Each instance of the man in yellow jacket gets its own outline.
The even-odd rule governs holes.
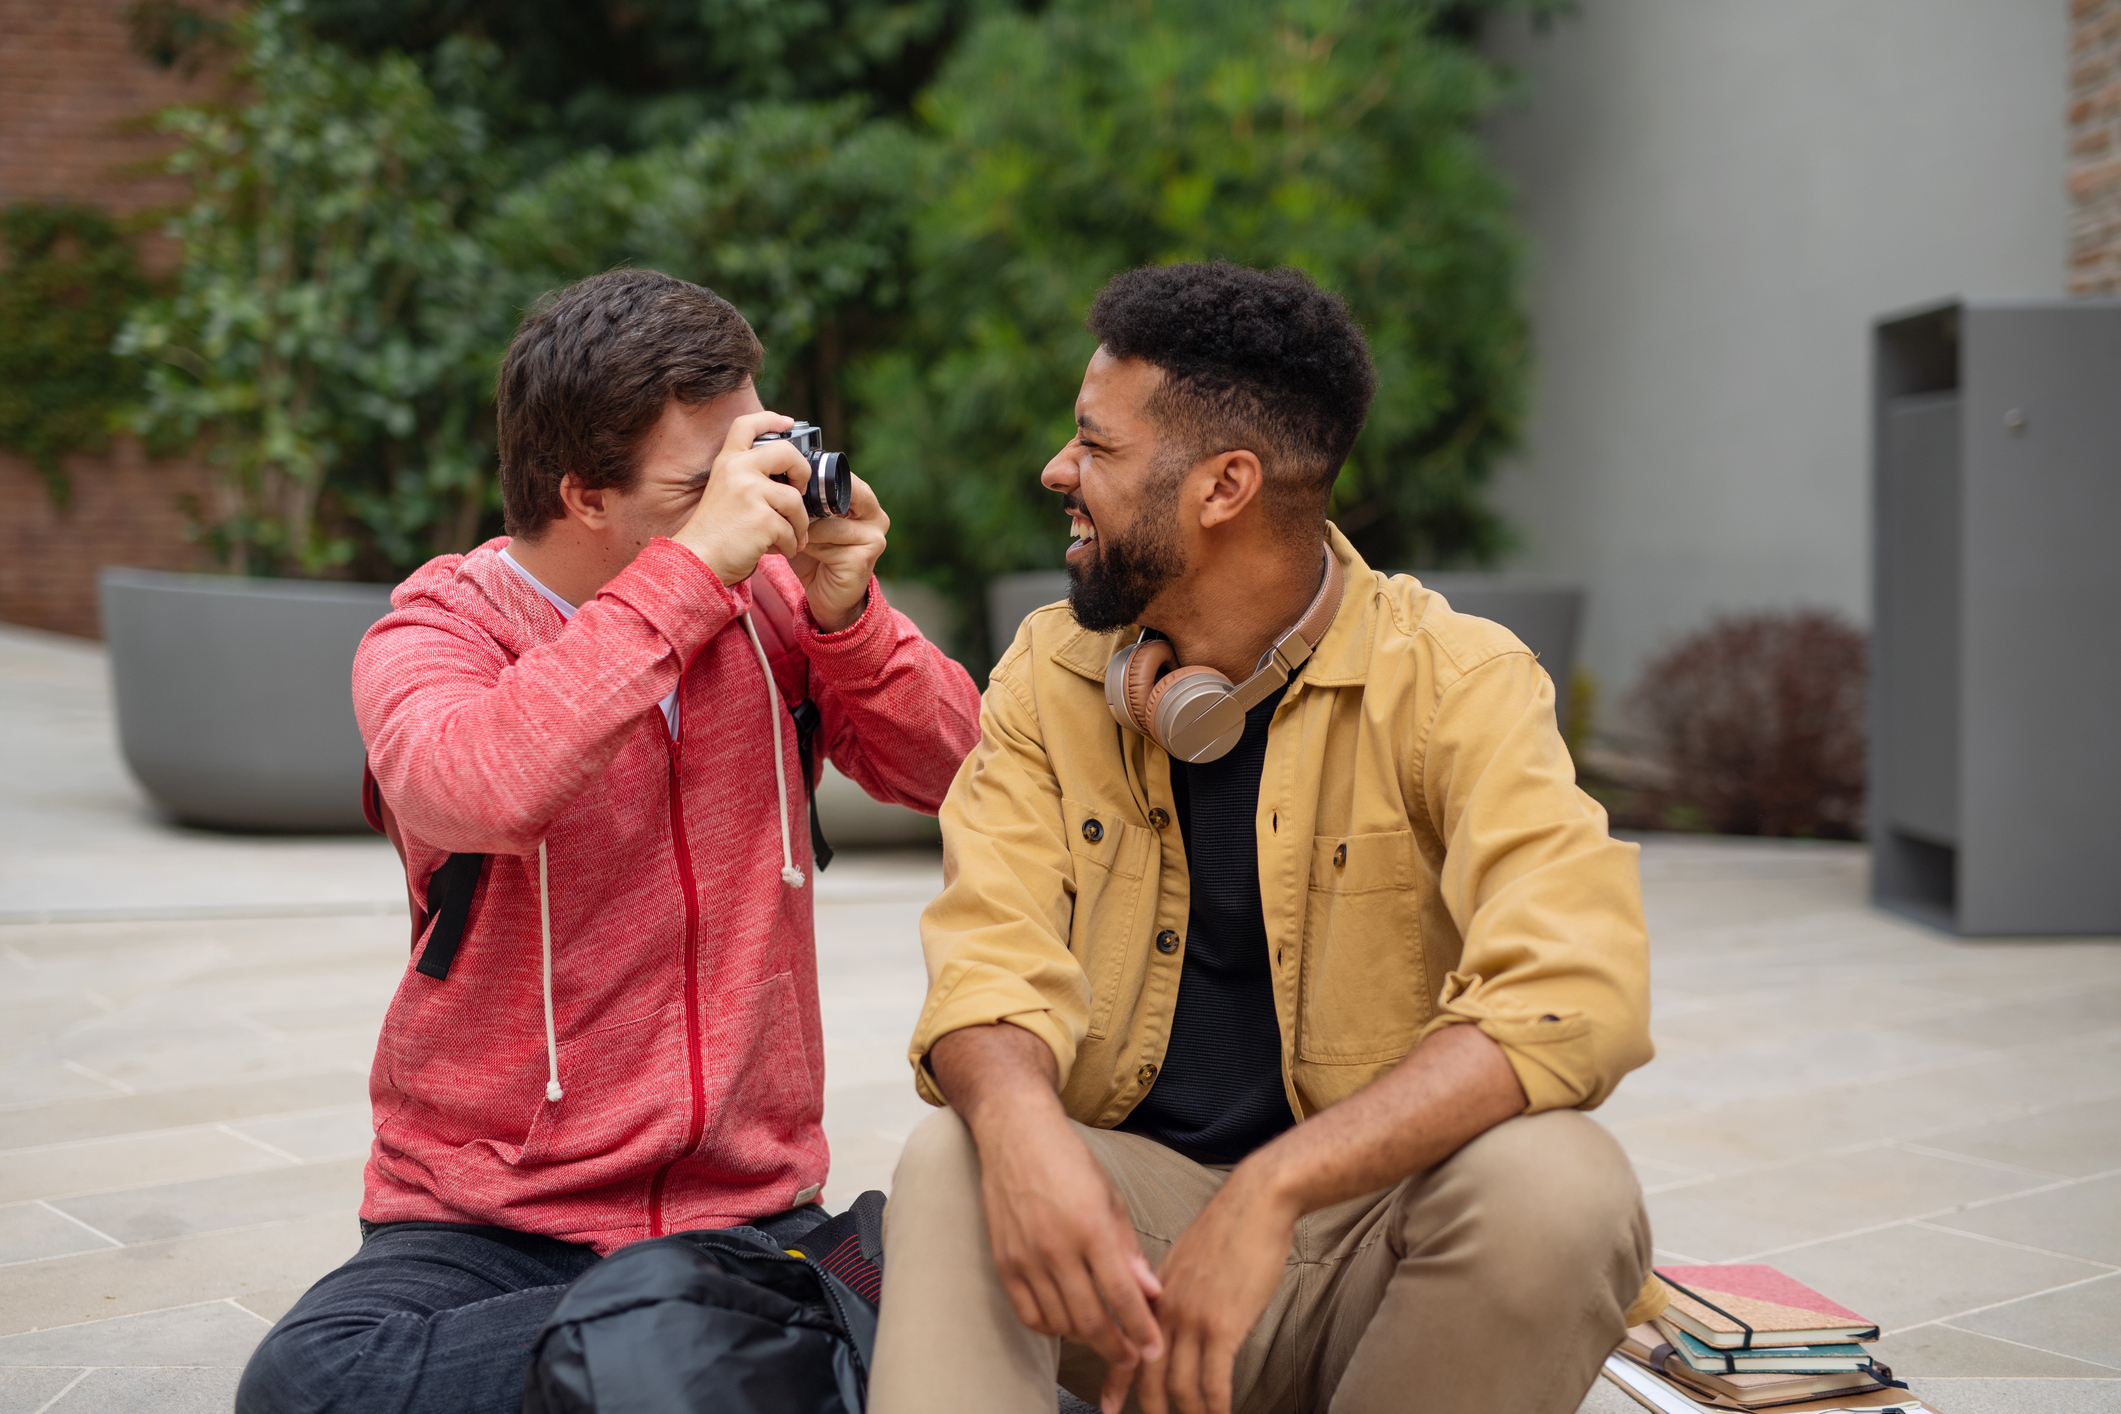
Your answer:
[[[1340,300],[1293,271],[1257,272],[1219,263],[1134,270],[1106,286],[1088,318],[1099,343],[1076,400],[1077,432],[1042,474],[1074,522],[1069,601],[1032,614],[991,678],[976,746],[943,804],[946,886],[922,919],[930,989],[910,1050],[921,1094],[941,1106],[909,1139],[887,1214],[882,1311],[870,1404],[874,1414],[1054,1410],[1056,1381],[1116,1412],[1131,1392],[1148,1412],[1409,1411],[1413,1414],[1571,1414],[1626,1326],[1660,1307],[1640,1193],[1624,1153],[1583,1111],[1649,1058],[1647,954],[1634,847],[1610,839],[1603,811],[1576,788],[1547,675],[1515,637],[1407,579],[1373,572],[1325,517],[1329,490],[1365,419],[1376,381],[1364,340]]]

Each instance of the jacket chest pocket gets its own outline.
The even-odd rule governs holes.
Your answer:
[[[1129,941],[1140,929],[1136,919],[1153,832],[1120,819],[1116,810],[1063,799],[1064,829],[1076,883],[1069,946],[1090,981],[1092,992],[1088,1037],[1105,1038],[1117,995],[1124,984]]]
[[[1297,1041],[1298,1059],[1324,1064],[1369,1065],[1395,1061],[1409,1052],[1434,1007],[1426,988],[1421,946],[1416,854],[1412,830],[1315,838],[1306,902]]]

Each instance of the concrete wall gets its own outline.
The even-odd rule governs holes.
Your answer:
[[[1527,97],[1492,128],[1501,161],[1518,184],[1533,248],[1530,291],[1540,372],[1527,450],[1497,485],[1497,501],[1525,539],[1512,566],[1579,578],[1591,588],[1584,657],[1604,688],[1609,725],[1646,656],[1718,612],[1806,604],[1867,618],[1867,327],[1877,313],[1946,296],[2054,296],[2064,292],[2068,214],[2065,117],[2071,0],[1588,0],[1542,35],[1519,23],[1499,29],[1493,48],[1525,74]]]

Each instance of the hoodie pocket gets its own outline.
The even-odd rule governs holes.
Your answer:
[[[562,1044],[558,1050],[562,1100],[540,1102],[519,1156],[521,1166],[579,1163],[622,1154],[631,1162],[653,1164],[674,1156],[682,1146],[689,1118],[683,1004],[675,1001],[654,1014],[587,1032]]]

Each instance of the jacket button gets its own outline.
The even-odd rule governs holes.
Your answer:
[[[1336,869],[1345,867],[1347,851],[1346,843],[1342,843],[1337,847],[1333,857],[1333,862]]]
[[[1137,1072],[1137,1081],[1146,1085],[1153,1080],[1157,1072],[1157,1068],[1153,1063],[1143,1065]]]
[[[1160,953],[1171,954],[1178,950],[1180,940],[1175,931],[1167,929],[1158,933],[1155,940],[1156,946]]]
[[[1162,830],[1169,825],[1171,817],[1162,807],[1155,807],[1148,812],[1148,820],[1153,829]]]
[[[1093,818],[1085,821],[1081,828],[1081,833],[1084,839],[1093,844],[1102,840],[1104,833],[1104,829],[1100,821]]]

